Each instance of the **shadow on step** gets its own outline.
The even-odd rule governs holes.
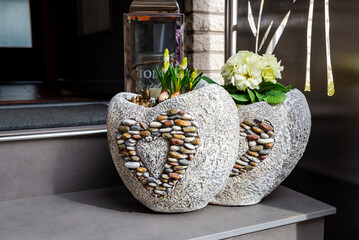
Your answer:
[[[77,194],[61,194],[60,196],[69,200],[106,209],[122,212],[128,212],[132,213],[133,212],[153,214],[154,212],[148,209],[133,197],[129,191],[125,187],[117,187],[87,191],[78,192]]]

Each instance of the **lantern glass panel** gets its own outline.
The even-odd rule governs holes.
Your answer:
[[[183,53],[183,14],[148,14],[144,15],[136,14],[124,14],[125,48],[125,90],[129,92],[134,92],[139,93],[144,89],[150,89],[151,96],[157,97],[160,91],[161,86],[159,81],[154,74],[154,70],[156,66],[161,70],[163,63],[163,53],[166,48],[169,50],[173,64],[177,64],[182,57]]]

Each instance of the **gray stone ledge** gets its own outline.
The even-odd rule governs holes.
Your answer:
[[[18,239],[36,240],[41,239],[62,240],[67,238],[92,240],[105,239],[109,240],[116,239],[162,239],[169,238],[173,240],[180,239],[220,239],[244,235],[289,224],[315,219],[336,213],[336,208],[287,188],[280,186],[267,198],[257,205],[245,207],[231,207],[209,206],[200,211],[180,214],[163,214],[155,213],[147,209],[132,197],[128,190],[124,187],[119,187],[93,190],[4,202],[0,203],[0,240]]]

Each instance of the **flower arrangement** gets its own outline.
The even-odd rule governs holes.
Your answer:
[[[281,78],[281,73],[284,68],[273,54],[267,54],[261,55],[248,51],[239,51],[238,53],[230,57],[221,69],[221,74],[226,82],[230,82],[233,78],[233,83],[222,85],[229,93],[233,99],[238,104],[247,104],[261,101],[265,101],[271,104],[277,104],[283,102],[286,97],[285,93],[289,92],[291,88],[290,85],[286,87],[276,81]],[[175,66],[170,62],[168,48],[164,53],[162,70],[156,66],[155,73],[160,82],[162,87],[161,92],[158,98],[159,103],[169,98],[173,98],[179,95],[193,90],[202,78],[212,84],[218,84],[207,77],[203,76],[203,71],[199,75],[196,68],[192,71],[187,68],[187,58],[184,58],[179,66]]]
[[[233,83],[230,83],[223,86],[230,94],[235,102],[238,104],[246,104],[263,101],[273,104],[277,104],[283,102],[286,97],[285,93],[289,92],[291,88],[290,85],[286,87],[276,81],[282,78],[281,73],[284,68],[273,54],[265,54],[261,55],[248,51],[239,51],[238,53],[230,57],[221,69],[221,74],[224,80],[228,83],[233,79]]]
[[[158,98],[158,102],[161,102],[169,98],[173,98],[179,95],[193,90],[202,78],[203,72],[197,75],[197,71],[196,67],[193,71],[187,68],[187,57],[184,58],[179,66],[173,66],[170,62],[168,49],[166,49],[164,53],[163,61],[164,61],[162,69],[160,71],[157,66],[154,72],[156,76],[159,80],[162,87],[161,92]]]

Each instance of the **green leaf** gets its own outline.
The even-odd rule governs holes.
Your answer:
[[[207,80],[207,83],[211,84],[215,84],[220,85],[218,83],[206,76],[202,76],[202,80],[203,78],[206,82]]]
[[[253,90],[252,92],[248,87],[247,91],[251,101],[253,103],[256,101],[256,97],[254,93],[253,94]]]
[[[259,101],[263,101],[263,98],[266,96],[262,94],[255,90],[254,91],[254,92]]]
[[[239,91],[233,84],[229,84],[225,85],[222,85],[222,87],[226,90],[227,90],[228,93],[233,94],[234,94]],[[243,91],[242,93],[244,93]]]
[[[264,93],[262,92],[273,90],[271,91],[276,91],[289,92],[291,88],[291,86],[284,87],[282,84],[278,83],[267,82],[263,82],[258,86],[260,87],[258,91],[260,93]]]
[[[284,92],[286,92],[286,93],[290,91],[291,89],[291,85],[286,86],[286,87],[281,84],[277,82],[276,85],[278,87],[282,87]]]
[[[155,67],[154,72],[157,78],[160,80],[162,79],[163,75],[162,71],[159,70],[157,65],[156,68]]]
[[[263,100],[271,104],[278,104],[282,102],[286,99],[286,96],[284,92],[280,91],[268,91],[263,94],[264,96]]]
[[[287,85],[289,86],[285,87],[286,89],[286,93],[290,91],[292,87],[291,85]]]
[[[163,79],[163,81],[161,83],[164,91],[165,90],[166,90],[170,88],[171,80],[171,72],[169,71],[167,71],[164,76]]]
[[[194,80],[192,83],[192,86],[190,90],[192,91],[200,81],[203,77],[202,78],[203,72],[201,72]]]
[[[248,102],[250,99],[249,95],[247,94],[249,93],[245,93],[241,94],[231,94],[229,95],[233,98],[236,103],[240,103],[242,104]]]

